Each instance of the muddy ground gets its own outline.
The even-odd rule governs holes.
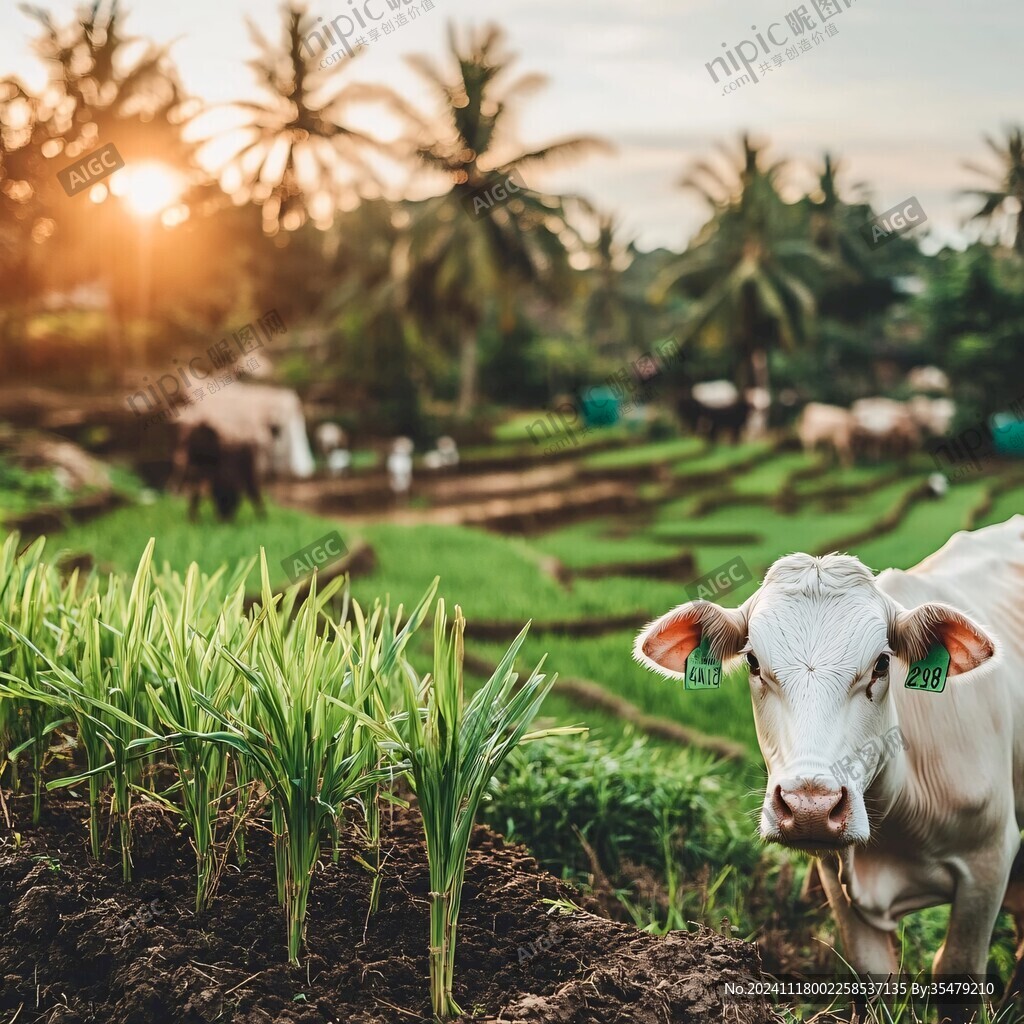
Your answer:
[[[286,964],[283,916],[276,903],[269,835],[257,832],[249,836],[249,860],[242,871],[229,866],[212,910],[197,918],[193,911],[194,858],[173,817],[150,804],[138,807],[134,883],[124,886],[113,853],[101,866],[86,858],[85,805],[75,799],[49,799],[41,826],[31,827],[20,798],[12,802],[13,830],[0,821],[0,1016],[20,1024],[203,1024],[220,1020],[246,1024],[398,1024],[430,1019],[427,983],[428,876],[416,812],[400,811],[389,821],[385,847],[388,858],[379,911],[367,919],[369,875],[354,859],[362,852],[354,840],[344,843],[337,866],[325,855],[313,884],[308,923],[308,952],[300,969]],[[755,948],[707,930],[656,938],[583,909],[571,915],[551,914],[549,900],[568,899],[585,908],[586,899],[539,867],[526,851],[479,827],[470,854],[459,939],[455,995],[467,1013],[461,1020],[507,1024],[708,1024],[724,1020],[719,991],[723,978],[757,970]],[[771,1018],[765,1005],[752,1002],[728,1008],[728,1019],[739,1024],[766,1024]]]

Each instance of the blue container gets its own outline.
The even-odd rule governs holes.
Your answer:
[[[1001,412],[993,415],[989,421],[994,447],[997,453],[1005,457],[1024,458],[1024,419],[1010,412]]]
[[[610,426],[618,422],[620,417],[620,407],[619,398],[611,388],[600,386],[594,386],[583,390],[580,406],[587,426]]]

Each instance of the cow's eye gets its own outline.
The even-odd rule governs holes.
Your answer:
[[[752,652],[747,652],[746,657],[747,664],[752,672],[758,672],[760,667],[758,660]]]
[[[888,654],[882,654],[877,659],[874,665],[873,672],[875,676],[882,676],[888,673],[890,661]]]

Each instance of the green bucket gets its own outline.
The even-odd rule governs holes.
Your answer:
[[[989,421],[994,447],[997,453],[1005,457],[1024,458],[1024,418],[1007,411],[994,414]]]
[[[580,406],[583,413],[586,424],[593,427],[613,425],[619,421],[620,415],[620,406],[619,399],[611,388],[600,386],[594,386],[583,390]]]

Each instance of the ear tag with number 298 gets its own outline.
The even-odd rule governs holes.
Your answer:
[[[942,692],[945,687],[951,658],[948,650],[940,643],[934,643],[925,658],[919,660],[911,664],[907,677],[905,687],[930,692]]]
[[[722,662],[712,655],[710,639],[706,635],[702,637],[700,645],[693,650],[686,660],[684,690],[699,690],[716,689],[720,687],[722,671]]]

